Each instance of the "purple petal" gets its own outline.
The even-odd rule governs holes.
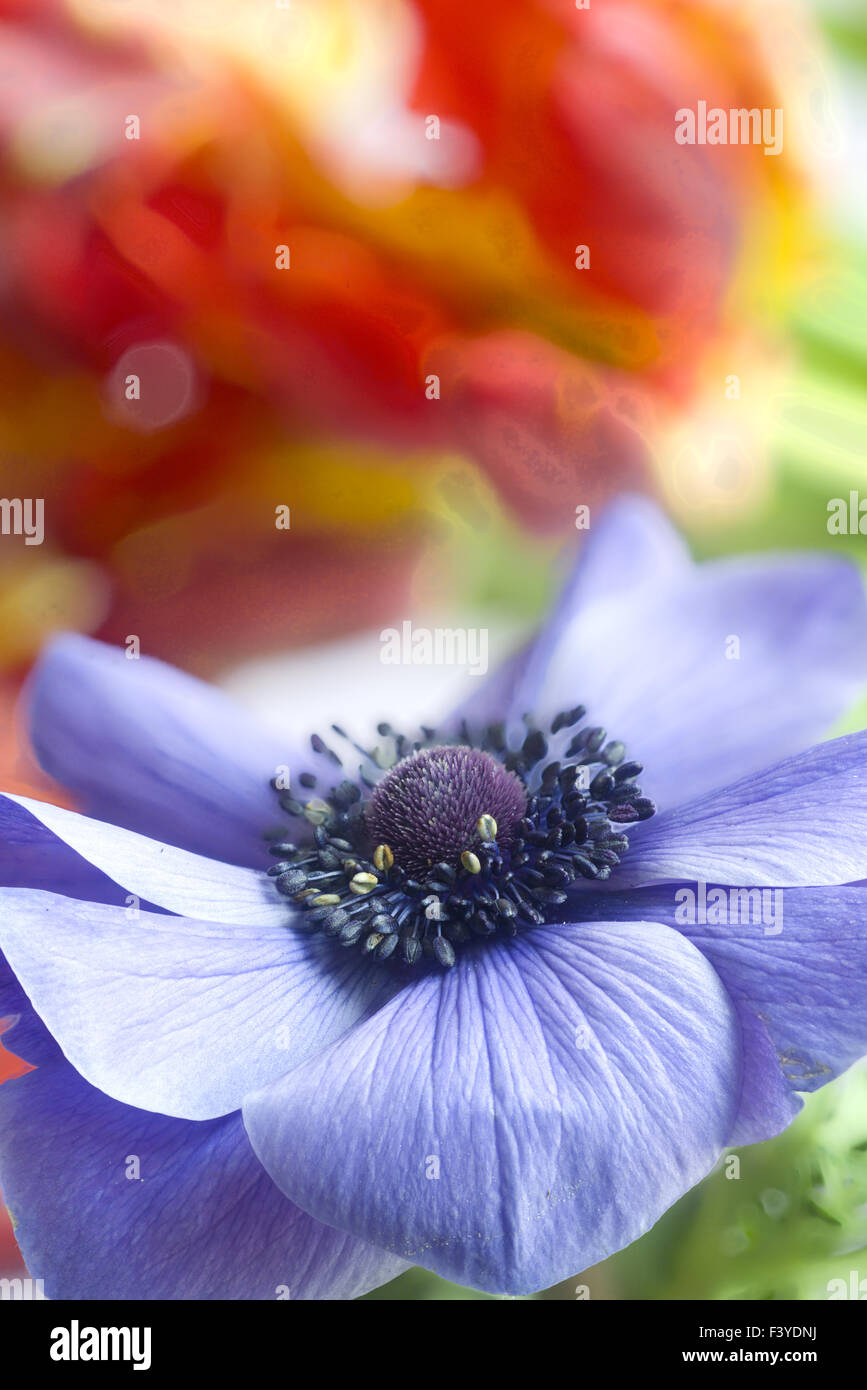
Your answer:
[[[729,1141],[730,1146],[746,1145],[772,1138],[785,1130],[802,1108],[803,1102],[789,1084],[781,1069],[780,1060],[767,1024],[746,999],[735,995],[733,999],[742,1030],[743,1069],[739,1101]]]
[[[784,1078],[797,1091],[812,1091],[825,1084],[867,1053],[867,893],[863,888],[835,887],[780,890],[773,927],[731,921],[725,925],[687,925],[680,928],[713,964],[732,995],[762,1019],[774,1043]]]
[[[444,728],[457,728],[463,718],[473,727],[502,720],[518,728],[525,713],[539,712],[549,697],[545,687],[549,666],[560,657],[566,631],[582,611],[606,602],[625,606],[651,582],[664,587],[688,575],[692,567],[689,554],[681,538],[656,506],[641,497],[625,497],[611,503],[586,539],[577,562],[573,563],[558,599],[538,635],[496,669],[444,724]],[[560,687],[572,689],[553,713],[585,701],[584,686],[585,669],[575,666]]]
[[[356,953],[345,952],[324,937],[309,937],[285,926],[225,925],[82,902],[28,889],[0,890],[0,947],[30,1001],[75,1067],[95,1086],[125,1103],[190,1119],[212,1118],[237,1109],[246,1092],[268,1084],[334,1041],[398,987],[392,974],[374,970]]]
[[[84,859],[18,803],[0,793],[0,886],[41,888],[50,883],[53,890],[68,896],[122,905],[126,896],[126,891],[110,878]]]
[[[1,1028],[4,1047],[16,1056],[33,1065],[38,1065],[61,1054],[58,1045],[36,1013],[4,956],[0,952],[0,1020],[6,1023],[5,1031]]]
[[[561,699],[556,709],[573,707],[584,695],[575,696],[575,681],[587,675],[592,681],[594,672],[586,672],[583,663],[568,661],[569,632],[585,613],[596,611],[597,620],[620,621],[632,608],[638,598],[652,592],[658,597],[689,585],[695,569],[683,540],[657,506],[645,498],[627,496],[611,502],[589,532],[577,561],[550,616],[532,648],[521,686],[516,690],[516,714],[536,710],[545,701]],[[627,653],[594,653],[593,667],[606,658],[616,661]]]
[[[32,1277],[43,1280],[45,1295],[52,1299],[351,1299],[393,1278],[405,1268],[403,1262],[313,1220],[284,1198],[255,1159],[237,1113],[215,1121],[196,1123],[151,1114],[116,1103],[89,1085],[60,1057],[24,1077],[0,1086],[0,1175],[5,1200],[17,1220],[16,1233]]]
[[[730,890],[721,884],[674,884],[629,892],[585,895],[576,905],[591,923],[600,913],[628,922],[642,915],[673,926],[689,938],[710,961],[736,1005],[745,1033],[745,1063],[742,1102],[731,1143],[747,1143],[767,1138],[783,1130],[800,1107],[794,1092],[812,1090],[834,1078],[867,1052],[867,890],[861,887]]]
[[[286,921],[288,910],[268,877],[260,871],[211,860],[107,823],[96,821],[60,807],[11,794],[0,794],[0,813],[13,838],[11,848],[4,846],[4,855],[13,882],[19,881],[26,866],[37,873],[34,886],[55,887],[51,872],[58,863],[65,873],[69,858],[53,847],[47,854],[41,873],[32,854],[16,862],[15,844],[40,843],[40,826],[47,833],[45,844],[55,837],[83,861],[86,887],[87,865],[125,890],[127,894],[177,914],[241,925],[279,925]],[[66,886],[65,876],[57,886]]]
[[[246,1101],[243,1114],[255,1151],[283,1191],[312,1215],[454,1280],[487,1290],[525,1293],[552,1284],[617,1250],[647,1229],[669,1205],[710,1170],[729,1134],[740,1081],[739,1031],[730,1000],[706,959],[678,933],[652,923],[550,927],[463,954],[452,971],[427,975],[322,1055]]]
[[[867,876],[867,731],[821,744],[796,757],[778,763],[718,791],[662,813],[630,829],[630,848],[611,883],[618,888],[671,880],[691,880],[743,886],[812,886],[842,884]]]
[[[645,765],[642,788],[663,807],[672,807],[816,742],[861,693],[867,668],[867,605],[858,569],[844,561],[817,555],[734,558],[693,566],[677,536],[650,501],[621,498],[594,526],[560,603],[532,649],[514,660],[511,683],[495,674],[494,694],[504,701],[503,684],[512,694],[499,716],[513,720],[530,711],[541,720],[581,702],[588,707],[588,722],[602,725]]]
[[[278,739],[257,731],[254,721],[218,690],[152,658],[128,659],[122,650],[74,634],[52,641],[36,666],[31,687],[31,719],[33,744],[45,770],[74,792],[88,814],[212,858],[256,867],[268,861],[262,833],[284,818],[269,782],[281,765],[288,765],[293,780],[304,771],[325,771],[333,780],[333,771],[308,748],[303,752],[294,738]]]

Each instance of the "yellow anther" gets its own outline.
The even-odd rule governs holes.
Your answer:
[[[303,814],[308,821],[315,826],[323,825],[332,815],[332,809],[327,802],[318,798],[313,798],[305,804]]]
[[[496,820],[490,814],[484,813],[478,820],[476,824],[476,830],[481,840],[490,843],[495,841],[498,829]]]
[[[349,885],[351,891],[356,894],[363,895],[371,892],[373,888],[377,886],[379,881],[375,875],[364,872],[360,872],[354,875]]]
[[[479,859],[475,854],[468,850],[463,852],[461,856],[461,862],[464,869],[470,873],[477,874],[481,872],[481,863]]]
[[[390,847],[386,844],[381,844],[376,847],[373,856],[373,862],[376,868],[380,871],[387,871],[394,865],[394,856]]]

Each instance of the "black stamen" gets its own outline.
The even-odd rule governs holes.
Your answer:
[[[281,807],[303,825],[308,847],[287,839],[282,829],[272,833],[269,851],[277,861],[267,870],[278,891],[297,905],[297,927],[321,932],[377,961],[396,957],[407,967],[426,961],[450,969],[462,944],[568,918],[567,903],[583,882],[607,879],[629,847],[624,827],[653,815],[655,808],[636,783],[642,764],[625,760],[626,748],[599,726],[572,731],[586,711],[578,706],[556,715],[546,733],[525,716],[521,745],[511,748],[504,724],[492,724],[475,734],[463,720],[456,742],[446,742],[427,726],[414,741],[383,721],[376,730],[385,744],[367,751],[334,725],[333,731],[363,757],[357,779],[346,777],[326,793],[303,802],[275,786]],[[315,733],[310,746],[340,769],[345,764]],[[305,772],[298,781],[307,791],[316,788],[318,778]]]

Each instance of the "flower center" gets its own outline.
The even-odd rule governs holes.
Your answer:
[[[473,731],[462,725],[458,740],[446,741],[426,727],[414,743],[384,723],[377,730],[385,742],[367,750],[334,726],[344,757],[313,734],[313,750],[341,769],[346,755],[362,759],[357,775],[304,802],[274,783],[283,810],[303,825],[303,845],[269,834],[277,861],[269,871],[279,891],[297,906],[292,925],[326,934],[378,961],[395,957],[410,967],[426,959],[448,969],[462,944],[568,918],[569,895],[582,882],[607,880],[629,846],[624,828],[653,814],[655,809],[636,783],[642,765],[625,760],[625,747],[597,727],[576,728],[586,712],[580,707],[558,714],[545,731],[534,727],[511,742],[501,724]],[[299,783],[312,792],[317,776],[304,772]]]
[[[413,877],[425,876],[436,864],[444,861],[459,870],[461,855],[478,847],[480,836],[478,821],[485,815],[496,821],[496,841],[502,852],[511,844],[515,827],[527,811],[527,791],[517,776],[485,751],[465,746],[445,746],[419,751],[398,763],[374,789],[363,818],[373,847],[382,844],[389,846],[396,864]]]

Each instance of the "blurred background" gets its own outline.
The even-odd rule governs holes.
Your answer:
[[[403,622],[487,627],[493,661],[539,620],[581,535],[581,519],[623,488],[659,497],[701,555],[796,546],[845,548],[864,566],[860,537],[828,535],[828,501],[866,487],[867,211],[862,198],[867,17],[857,0],[614,0],[582,9],[558,0],[156,0],[0,0],[0,495],[43,502],[41,534],[26,535],[7,507],[0,542],[0,786],[63,800],[32,763],[14,717],[22,680],[47,634],[70,627],[159,656],[221,683],[276,727],[346,717],[346,672],[351,669],[354,722],[431,717],[460,694],[460,672],[379,666],[379,631]],[[829,1279],[848,1277],[867,1241],[867,1072],[857,1069],[809,1099],[798,1122],[778,1139],[742,1152],[740,1180],[729,1181],[724,1164],[630,1249],[543,1296],[550,1298],[826,1298]],[[697,105],[783,108],[784,149],[676,145],[673,112]],[[484,1298],[416,1270],[368,1298]],[[9,1222],[0,1226],[0,1274],[21,1267]],[[23,1068],[0,1044],[0,1079]],[[867,724],[867,700],[846,727]]]

